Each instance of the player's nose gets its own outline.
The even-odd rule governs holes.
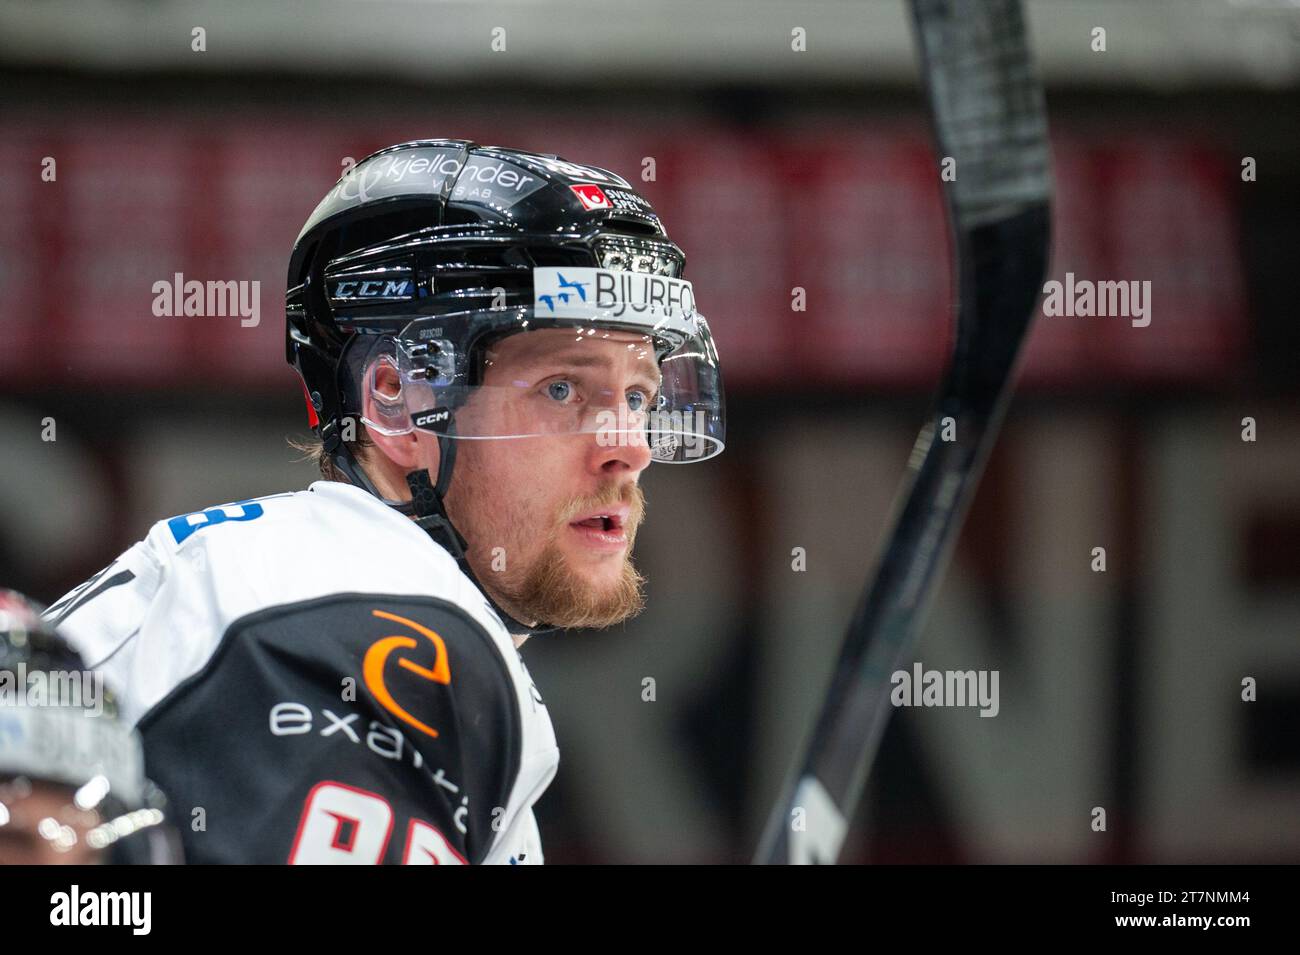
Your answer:
[[[600,432],[593,435],[589,451],[591,469],[595,472],[608,475],[624,472],[636,474],[645,469],[653,458],[644,429],[633,427],[619,430]]]

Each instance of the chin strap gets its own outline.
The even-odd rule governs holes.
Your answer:
[[[465,553],[467,542],[451,522],[445,511],[443,500],[444,487],[442,477],[448,469],[440,466],[440,478],[437,488],[430,483],[428,470],[411,471],[405,477],[412,494],[411,505],[416,524],[449,552],[467,573],[469,568]]]
[[[321,426],[320,435],[323,447],[335,468],[347,478],[349,483],[366,491],[386,504],[404,514],[412,513],[412,502],[387,500],[378,490],[355,460],[350,450],[341,438],[337,419],[332,419]]]

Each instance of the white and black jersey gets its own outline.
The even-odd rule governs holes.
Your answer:
[[[532,807],[555,775],[559,755],[549,714],[500,616],[448,552],[408,519],[360,488],[322,480],[304,491],[263,497],[164,520],[107,568],[54,604],[46,615],[118,692],[125,718],[142,732],[148,774],[169,796],[189,861],[203,863],[539,863],[544,860]]]

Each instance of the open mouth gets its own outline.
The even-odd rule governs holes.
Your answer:
[[[574,522],[573,526],[582,527],[587,527],[608,532],[615,529],[621,529],[621,523],[615,516],[607,515],[602,515]]]
[[[626,546],[627,542],[626,528],[627,508],[616,508],[590,514],[570,523],[570,527],[575,530],[586,544],[599,550],[620,550]]]

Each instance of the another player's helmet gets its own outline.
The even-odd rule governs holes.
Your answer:
[[[41,607],[15,591],[0,589],[0,746],[0,864],[45,862],[159,864],[182,862],[179,836],[167,820],[164,795],[145,777],[140,736],[118,717],[116,700],[97,675],[91,673],[80,655],[41,618]]]
[[[722,451],[725,431],[723,387],[716,349],[689,282],[682,278],[685,259],[647,200],[615,173],[546,155],[444,138],[391,146],[364,159],[339,179],[302,228],[290,260],[287,297],[287,358],[304,380],[310,421],[335,464],[353,483],[379,496],[343,442],[349,420],[390,435],[422,429],[437,435],[442,456],[435,488],[423,473],[409,475],[414,502],[389,504],[414,515],[462,561],[464,541],[446,519],[441,499],[449,484],[458,441],[594,431],[616,440],[646,440],[656,461],[682,464],[706,459]],[[573,328],[575,346],[609,331],[629,333],[656,377],[644,394],[626,402],[611,398],[600,414],[558,414],[515,428],[497,418],[489,428],[473,415],[472,398],[494,387],[507,392],[513,384],[487,384],[482,363],[488,346],[502,337],[555,328]],[[401,393],[381,392],[365,374],[380,360],[398,371]],[[377,412],[362,418],[368,388]]]

